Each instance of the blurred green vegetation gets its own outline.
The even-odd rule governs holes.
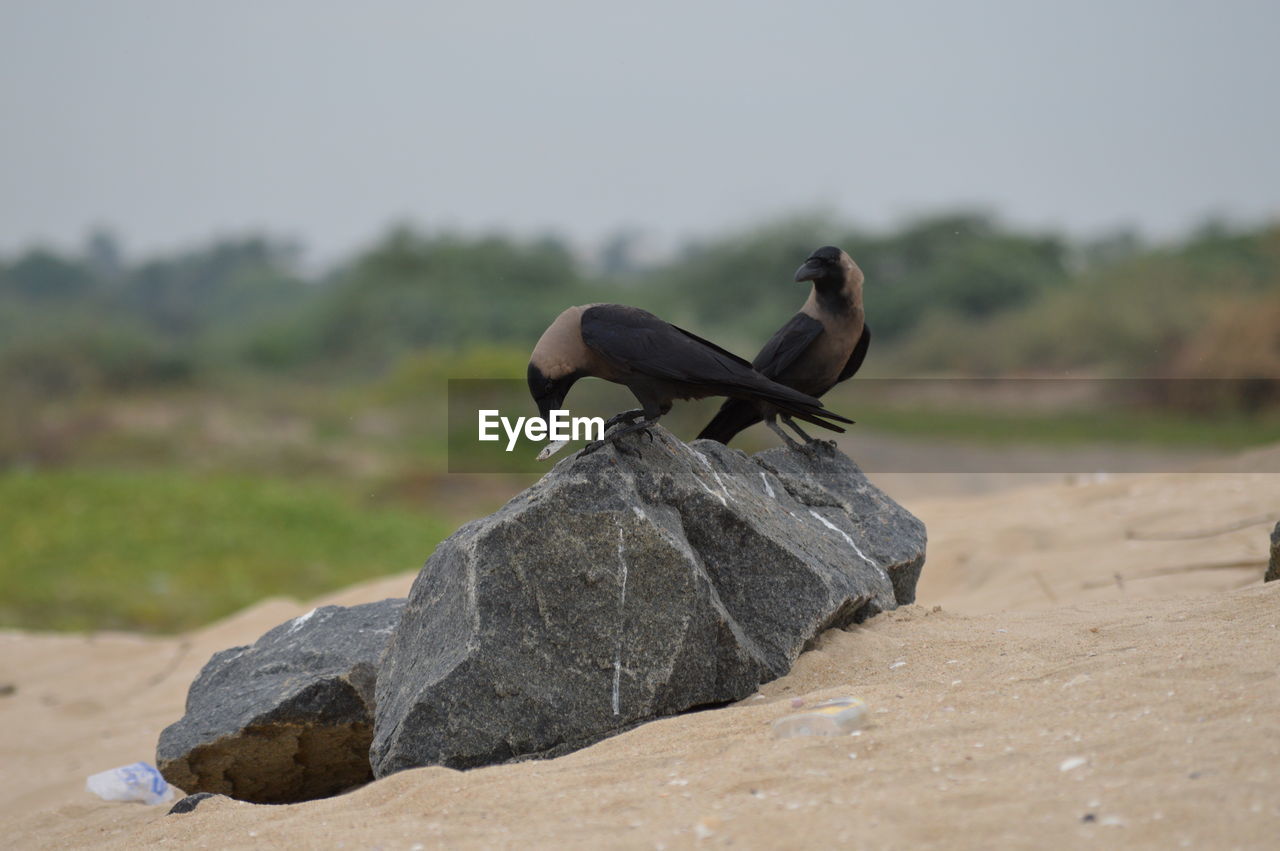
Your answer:
[[[1070,253],[1062,239],[1049,235],[1021,232],[1000,226],[992,217],[977,213],[955,213],[912,221],[893,233],[877,234],[817,217],[795,218],[688,248],[681,257],[650,272],[632,285],[636,293],[651,289],[651,302],[657,310],[724,337],[741,339],[745,350],[756,348],[803,302],[807,285],[791,284],[795,269],[812,250],[824,244],[835,244],[850,252],[868,279],[865,294],[879,344],[903,340],[929,315],[971,319],[1023,305],[1067,284]]]
[[[897,354],[901,366],[922,370],[994,375],[1033,371],[1044,372],[1090,371],[1128,377],[1204,378],[1269,378],[1274,392],[1280,370],[1280,227],[1230,234],[1210,227],[1181,244],[1146,250],[1083,269],[1067,287],[1056,287],[1023,306],[963,319],[942,311],[923,318],[917,333],[902,342]],[[1256,408],[1268,400],[1265,394],[1257,399],[1205,401]]]
[[[1122,408],[1105,401],[1070,415],[973,404],[963,410],[864,395],[865,383],[838,390],[830,402],[869,428],[922,437],[1055,443],[1110,440],[1236,448],[1276,439],[1280,399],[1280,225],[1238,227],[1213,222],[1179,240],[1152,245],[1125,231],[1087,241],[1011,226],[980,212],[959,210],[875,232],[820,216],[792,217],[685,246],[661,261],[642,259],[630,238],[618,237],[593,256],[552,237],[474,236],[399,228],[330,270],[307,271],[296,246],[264,236],[230,239],[160,257],[130,258],[109,233],[95,233],[76,252],[34,248],[0,260],[0,626],[185,629],[270,593],[305,597],[364,577],[415,567],[457,523],[494,508],[541,469],[510,477],[446,476],[448,379],[523,378],[528,351],[551,319],[567,305],[613,300],[642,306],[750,357],[805,298],[806,286],[791,282],[794,270],[816,246],[845,247],[865,271],[867,312],[876,335],[865,377],[938,375],[1196,378],[1248,378],[1241,382],[1168,382]],[[574,408],[607,415],[616,398],[588,383],[575,393]],[[678,406],[669,425],[691,437],[715,403]]]
[[[180,471],[80,471],[0,474],[0,579],[6,591],[0,601],[0,622],[10,626],[63,629],[110,628],[181,629],[205,623],[268,596],[283,595],[305,599],[362,580],[419,567],[424,556],[449,531],[442,522],[398,507],[371,506],[326,490],[263,477],[194,474]]]
[[[80,252],[59,254],[40,247],[0,261],[0,371],[7,390],[44,398],[199,380],[204,374],[239,370],[271,375],[361,378],[384,374],[425,350],[455,354],[473,347],[527,351],[558,310],[575,302],[616,301],[638,304],[750,354],[804,299],[804,287],[790,282],[793,270],[813,248],[830,242],[847,248],[867,274],[866,299],[878,346],[873,367],[881,374],[932,372],[995,374],[1088,370],[1134,376],[1274,375],[1280,358],[1271,331],[1280,300],[1280,225],[1240,228],[1211,223],[1177,242],[1149,246],[1125,231],[1087,242],[1006,226],[987,214],[959,212],[922,218],[889,232],[869,231],[815,216],[790,218],[688,246],[662,262],[640,262],[622,239],[592,259],[559,240],[421,233],[402,226],[329,272],[303,274],[296,247],[264,237],[242,238],[156,259],[131,262],[108,234],[95,234]]]

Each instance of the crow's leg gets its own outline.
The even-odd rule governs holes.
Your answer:
[[[806,446],[796,443],[778,424],[775,416],[771,415],[765,419],[766,425],[782,439],[790,449],[803,452],[806,451]]]
[[[789,416],[781,414],[780,418],[784,424],[792,429],[804,439],[806,448],[825,445],[833,448],[837,445],[834,440],[825,440],[812,437],[802,429],[798,423]]]
[[[583,456],[593,453],[609,443],[614,443],[619,452],[626,454],[638,454],[638,450],[624,449],[622,444],[618,442],[620,438],[638,431],[646,431],[658,422],[659,416],[648,417],[637,423],[633,423],[609,433],[603,439],[589,443],[580,451],[579,455]],[[652,437],[650,432],[650,441]]]
[[[807,433],[789,416],[781,414],[780,418],[783,424],[795,431],[807,444],[814,443],[816,440]]]
[[[639,408],[619,412],[607,420],[604,425],[604,431],[606,432],[612,427],[621,423],[630,423],[644,415],[644,410]]]

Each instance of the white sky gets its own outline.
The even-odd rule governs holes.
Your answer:
[[[108,224],[132,251],[166,248],[258,228],[303,241],[315,258],[330,259],[371,239],[392,221],[521,233],[557,232],[583,244],[632,226],[665,243],[793,211],[825,208],[864,225],[888,224],[916,211],[980,204],[1012,221],[1089,233],[1128,223],[1157,236],[1182,231],[1211,212],[1249,221],[1280,214],[1280,4],[1270,0],[1120,0],[1067,3],[1002,0],[882,2],[667,2],[430,2],[426,0],[0,0],[0,253],[39,241],[74,246],[94,224]]]

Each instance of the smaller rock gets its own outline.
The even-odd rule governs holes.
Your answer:
[[[1271,581],[1280,580],[1280,523],[1277,524],[1271,535],[1271,550],[1269,566],[1263,581]]]
[[[190,813],[196,809],[200,803],[207,799],[224,796],[208,792],[200,792],[195,794],[186,796],[174,804],[166,815],[183,814]]]
[[[288,803],[328,796],[372,780],[368,751],[373,733],[374,699],[377,664],[404,607],[403,598],[351,607],[325,606],[273,628],[252,645],[220,651],[207,663],[189,690],[185,716],[162,732],[157,748],[157,764],[167,782],[188,793],[209,792],[257,803]]]

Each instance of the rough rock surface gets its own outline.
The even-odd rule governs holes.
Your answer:
[[[1271,538],[1271,551],[1269,564],[1264,581],[1273,581],[1280,580],[1280,523],[1278,523],[1272,533]]]
[[[645,720],[744,698],[761,683],[783,675],[816,635],[911,601],[925,555],[924,525],[873,486],[849,458],[825,446],[813,457],[780,448],[752,457],[709,440],[686,445],[658,427],[652,441],[628,437],[625,455],[612,448],[566,460],[499,511],[465,526],[438,547],[417,578],[379,671],[375,735],[370,757],[376,776],[433,763],[462,769],[532,755],[554,755],[584,746]]]
[[[273,628],[252,645],[220,651],[211,658],[189,690],[184,717],[161,732],[156,763],[168,782],[188,793],[209,792],[258,803],[294,802],[330,795],[372,779],[367,753],[372,734],[376,665],[405,605],[402,598],[352,607],[325,606]]]

